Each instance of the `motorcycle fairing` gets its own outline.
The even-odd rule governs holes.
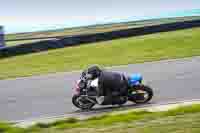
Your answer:
[[[141,74],[134,74],[130,76],[128,80],[129,85],[133,86],[136,85],[140,84],[141,83],[143,78]]]

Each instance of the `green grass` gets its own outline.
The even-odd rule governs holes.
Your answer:
[[[176,133],[198,133],[200,130],[200,105],[191,105],[189,106],[181,107],[171,110],[163,112],[153,112],[155,113],[144,111],[132,111],[126,114],[117,114],[113,115],[109,114],[84,120],[77,120],[72,118],[48,124],[38,124],[34,126],[24,129],[9,126],[8,124],[0,124],[0,130],[9,133],[64,133],[68,132],[73,133],[79,132],[84,133],[91,133],[95,132],[99,133],[104,132],[113,132],[117,133],[132,132],[153,133],[157,132],[166,133],[172,132]]]
[[[137,37],[128,38],[102,42],[98,43],[93,43],[93,45],[84,45],[76,47],[71,47],[43,52],[35,54],[32,54],[2,59],[0,61],[0,79],[11,78],[44,74],[51,73],[68,71],[75,70],[79,70],[84,68],[92,64],[98,64],[102,66],[112,66],[125,64],[138,63],[142,63],[148,61],[154,61],[166,59],[179,58],[187,57],[196,56],[200,55],[200,47],[199,43],[200,33],[200,28],[195,28],[191,29],[177,31],[161,33]]]
[[[148,20],[134,21],[118,23],[105,24],[99,25],[95,25],[71,28],[58,29],[49,31],[32,32],[26,33],[8,34],[5,37],[6,40],[11,39],[18,39],[37,38],[45,37],[64,36],[70,36],[84,34],[89,34],[96,33],[107,32],[124,29],[128,29],[132,28],[148,26],[162,24],[177,22],[180,22],[194,20],[199,20],[200,18],[200,16],[192,16],[190,17],[183,17],[171,18],[153,19]],[[6,45],[10,46],[15,45],[23,44],[25,42],[23,41],[18,41],[14,42],[6,42]],[[29,40],[29,42],[35,41],[33,40]]]
[[[11,126],[12,125],[5,123],[1,123],[0,121],[0,133],[23,133],[24,131],[24,129]]]

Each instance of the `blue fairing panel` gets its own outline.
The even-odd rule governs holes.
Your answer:
[[[132,85],[136,85],[140,83],[141,83],[142,79],[143,79],[141,74],[134,74],[130,76],[129,80],[129,84]]]

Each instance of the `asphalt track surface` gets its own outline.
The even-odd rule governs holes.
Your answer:
[[[25,78],[21,78],[8,80],[0,80],[0,121],[16,121],[44,117],[48,117],[64,115],[71,113],[85,113],[80,111],[72,105],[71,101],[72,93],[72,88],[75,82],[79,77],[80,72],[72,72],[68,73],[62,73],[54,74],[43,76],[38,76]],[[182,59],[153,62],[123,66],[108,68],[108,70],[116,71],[127,74],[136,73],[141,73],[144,77],[144,83],[149,85],[154,88],[154,97],[151,102],[153,104],[158,104],[170,102],[176,102],[184,100],[200,99],[200,57],[194,57],[192,58]],[[93,112],[97,110],[101,112],[107,110],[113,110],[113,107],[96,107]],[[136,106],[129,106],[130,108],[134,108]],[[90,114],[89,111],[86,115]]]

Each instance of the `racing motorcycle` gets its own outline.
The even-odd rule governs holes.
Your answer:
[[[86,75],[82,75],[78,81],[76,83],[74,88],[73,89],[74,93],[73,94],[72,101],[73,105],[80,109],[84,110],[88,110],[92,109],[94,105],[122,105],[130,101],[137,104],[143,104],[148,102],[152,99],[153,95],[153,89],[148,86],[143,84],[142,81],[143,79],[141,75],[139,74],[133,74],[132,76],[128,77],[126,77],[122,76],[122,79],[127,82],[128,87],[125,95],[119,95],[115,96],[111,95],[107,96],[108,95],[99,96],[98,93],[100,89],[99,77],[95,78],[96,79],[91,79]],[[119,82],[117,81],[113,81],[113,84],[117,84]]]

